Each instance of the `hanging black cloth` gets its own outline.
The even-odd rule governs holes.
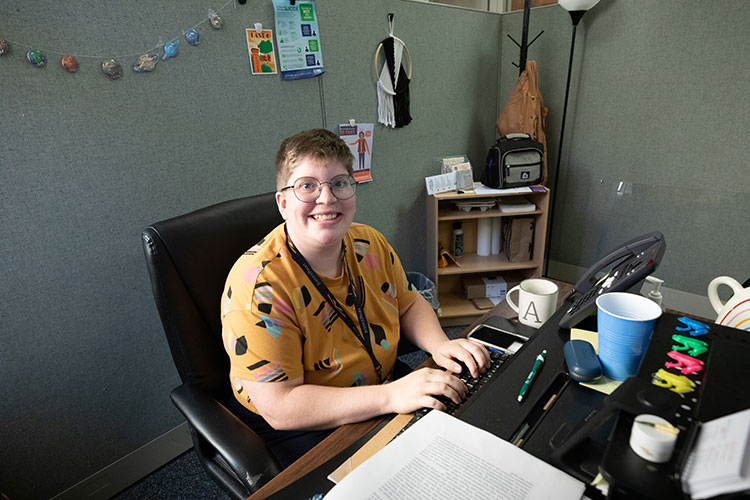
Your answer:
[[[395,41],[394,37],[389,37],[382,41],[384,52],[395,94],[393,97],[395,123],[394,128],[402,127],[409,124],[412,119],[409,109],[410,103],[409,86],[410,80],[405,69],[401,63],[400,57],[398,62],[399,66],[398,77],[397,81],[394,77],[396,73]]]

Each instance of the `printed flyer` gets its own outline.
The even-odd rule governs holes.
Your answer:
[[[373,124],[341,124],[339,127],[339,136],[346,142],[355,158],[353,166],[353,177],[357,183],[372,181],[371,167],[373,129]]]
[[[251,71],[253,75],[264,74],[277,74],[274,48],[272,30],[268,29],[263,29],[259,31],[254,28],[246,28],[246,36],[251,66]]]
[[[315,77],[324,73],[321,46],[314,2],[306,1],[273,0],[280,65],[282,80],[290,80]]]

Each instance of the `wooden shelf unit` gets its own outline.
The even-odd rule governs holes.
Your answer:
[[[478,309],[464,294],[463,278],[470,276],[501,276],[508,282],[509,288],[527,277],[541,276],[543,266],[549,201],[549,190],[544,187],[544,191],[523,193],[477,194],[473,192],[460,194],[452,192],[427,196],[427,228],[426,232],[427,272],[431,280],[435,282],[440,306],[436,312],[442,324],[468,324],[487,311]],[[486,218],[530,217],[535,218],[532,260],[521,262],[508,262],[503,249],[498,255],[477,256],[477,220]],[[460,210],[455,206],[455,202],[488,199],[498,200],[509,196],[522,196],[536,205],[535,211],[508,214],[500,212],[498,205],[485,211],[475,208],[468,212]],[[451,263],[445,268],[437,267],[439,243],[450,251],[452,244],[452,232],[454,222],[461,222],[464,235],[464,256],[458,260],[459,265]]]

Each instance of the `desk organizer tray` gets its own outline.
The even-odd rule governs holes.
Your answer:
[[[454,202],[457,208],[462,211],[468,212],[477,207],[480,211],[487,211],[495,206],[495,200],[477,200],[475,201],[468,201]]]

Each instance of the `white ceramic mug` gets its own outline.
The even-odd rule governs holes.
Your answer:
[[[538,278],[531,278],[523,281],[518,285],[512,288],[506,295],[506,300],[508,304],[518,315],[519,322],[528,326],[535,328],[539,328],[545,321],[551,317],[557,308],[558,288],[556,284],[549,280]],[[512,301],[511,294],[518,289],[518,305]]]

